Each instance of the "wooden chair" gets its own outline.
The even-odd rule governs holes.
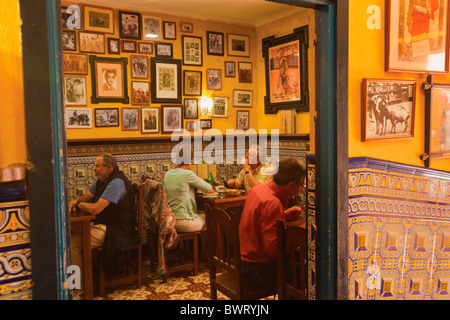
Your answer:
[[[208,257],[210,277],[211,297],[212,300],[217,300],[217,291],[221,292],[233,300],[255,300],[264,298],[268,296],[276,294],[276,290],[272,289],[254,289],[244,286],[241,262],[239,232],[239,216],[232,212],[228,212],[215,208],[213,211],[208,204],[205,204],[206,217],[207,223],[207,233]]]
[[[132,184],[135,195],[135,202],[137,213],[137,225],[138,229],[139,243],[126,251],[126,275],[118,278],[114,278],[110,280],[106,279],[103,265],[102,248],[92,249],[97,252],[98,261],[99,281],[98,283],[100,296],[105,297],[106,295],[106,288],[117,285],[136,281],[137,289],[141,288],[142,274],[142,242],[141,238],[142,232],[142,204],[143,186],[135,183]],[[136,262],[133,261],[131,255],[134,249],[137,253]],[[130,272],[130,266],[132,266],[135,272],[133,273]]]
[[[307,244],[306,229],[298,226],[285,226],[283,220],[279,219],[277,221],[277,238],[278,254],[277,261],[278,283],[278,290],[279,300],[307,300],[306,270],[307,248]]]

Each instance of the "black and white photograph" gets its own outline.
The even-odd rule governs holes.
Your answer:
[[[133,79],[148,79],[149,77],[149,64],[148,66],[149,61],[147,56],[131,55],[130,57],[131,77]]]
[[[150,83],[148,82],[136,81],[131,81],[131,104],[134,105],[149,105],[150,103]]]
[[[212,127],[212,120],[210,119],[201,119],[200,122],[200,128],[203,130],[211,129]]]
[[[148,40],[161,40],[161,19],[157,17],[147,16],[142,16],[143,26],[143,39]]]
[[[119,109],[117,108],[99,108],[95,109],[95,126],[98,127],[110,127],[119,126]]]
[[[236,65],[237,64],[233,61],[225,61],[225,77],[235,77],[236,75],[235,69]]]
[[[65,95],[64,93],[65,101],[66,106],[70,105],[75,106],[84,106],[87,104],[86,91],[86,77],[68,76],[64,76],[65,86]]]
[[[252,107],[253,90],[242,90],[234,89],[233,92],[233,107]]]
[[[74,129],[87,129],[92,128],[92,109],[88,108],[66,108],[66,127],[69,129],[73,128]]]
[[[174,22],[168,21],[164,21],[163,23],[164,39],[176,40],[176,23]]]
[[[414,134],[414,117],[415,103],[416,81],[380,79],[363,79],[362,124],[362,141],[407,138],[412,138]]]
[[[136,12],[119,11],[119,30],[120,38],[131,39],[141,40],[141,14]]]
[[[249,128],[249,111],[245,110],[237,110],[236,113],[236,127],[237,129],[248,130]]]
[[[213,116],[216,117],[227,117],[227,97],[214,97],[213,102]]]
[[[142,108],[141,110],[142,112],[141,117],[142,121],[141,126],[141,132],[144,133],[159,133],[159,117],[159,111],[160,109],[155,107],[152,107],[148,108]]]
[[[191,131],[197,131],[199,126],[199,121],[186,121],[185,126],[186,124],[186,130]]]
[[[222,88],[222,70],[220,69],[207,69],[207,76],[206,74],[207,82],[207,89],[212,90],[221,90]]]
[[[153,43],[147,42],[139,42],[138,45],[138,53],[147,54],[153,54]]]
[[[96,53],[105,53],[105,35],[101,33],[85,32],[81,32],[81,31],[77,34],[79,34],[79,52]]]
[[[223,56],[224,54],[224,33],[207,31],[206,33],[207,35],[207,54],[210,55],[216,55]]]
[[[75,51],[77,50],[76,39],[76,32],[72,30],[64,30],[64,28],[61,32],[62,36],[62,47],[64,51]]]
[[[126,131],[129,130],[139,130],[139,108],[129,108],[126,107],[122,108],[122,130]]]
[[[125,52],[132,53],[136,53],[137,51],[137,42],[132,40],[121,40],[122,48],[122,52],[127,53]]]
[[[193,25],[192,23],[184,22],[180,22],[180,31],[182,32],[189,33],[193,33]]]
[[[120,39],[116,38],[108,38],[107,41],[108,50],[108,54],[120,54]]]
[[[164,133],[172,133],[175,131],[183,128],[183,111],[181,106],[162,106],[162,121],[161,132]]]
[[[198,119],[198,99],[194,98],[185,98],[184,101],[184,118],[187,119]]]
[[[155,44],[155,57],[158,58],[172,58],[173,56],[173,47],[172,43],[166,43],[160,42]]]

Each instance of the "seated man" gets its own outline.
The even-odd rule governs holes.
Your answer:
[[[299,219],[302,209],[296,205],[285,210],[288,205],[290,200],[298,193],[301,188],[305,188],[306,176],[306,171],[303,165],[295,158],[286,158],[280,160],[278,172],[273,177],[273,181],[253,187],[248,194],[246,199],[239,226],[240,246],[242,263],[243,275],[247,285],[257,288],[277,288],[277,231],[276,222],[279,217],[286,221]]]
[[[262,164],[260,160],[258,151],[257,147],[250,147],[246,155],[242,164],[243,168],[235,179],[231,179],[227,181],[227,187],[238,189],[238,188],[243,189],[247,192],[253,187],[257,185],[266,183],[271,180],[273,175],[273,171],[271,167],[271,163],[266,164]]]
[[[91,247],[94,248],[104,246],[105,272],[107,277],[112,277],[117,270],[119,265],[117,260],[121,252],[133,246],[138,243],[138,236],[136,228],[137,217],[136,214],[134,195],[131,182],[118,167],[115,157],[110,154],[103,154],[95,159],[94,173],[98,179],[85,194],[77,197],[69,202],[69,211],[75,211],[78,209],[96,215],[91,228]],[[72,232],[72,264],[77,265],[82,269],[82,242],[81,233],[77,232]]]

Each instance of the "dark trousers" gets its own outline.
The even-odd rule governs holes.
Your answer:
[[[277,261],[275,260],[268,263],[253,263],[242,261],[242,268],[243,272],[244,282],[248,287],[257,288],[277,288]]]

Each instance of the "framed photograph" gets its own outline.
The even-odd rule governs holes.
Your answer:
[[[201,96],[202,94],[202,71],[183,70],[183,95],[188,96]]]
[[[233,92],[233,106],[236,107],[247,107],[252,108],[253,92],[252,90],[242,90],[234,89]]]
[[[86,77],[70,76],[65,76],[64,81],[65,85],[64,96],[65,106],[87,106],[86,87]]]
[[[108,38],[107,40],[108,54],[120,54],[120,39],[118,38]]]
[[[119,11],[119,34],[120,38],[128,39],[141,40],[141,14],[136,12]]]
[[[143,39],[148,40],[161,40],[161,20],[159,17],[155,17],[149,16],[144,15],[143,17],[142,15],[143,25]]]
[[[149,60],[147,56],[143,55],[131,55],[130,58],[131,78],[134,79],[149,79]]]
[[[66,30],[64,28],[61,32],[62,38],[62,47],[63,51],[77,51],[76,31],[72,30]]]
[[[131,81],[131,104],[134,105],[149,105],[150,103],[150,86],[149,82],[133,81]]]
[[[210,119],[200,119],[200,128],[203,130],[211,129],[212,127],[212,120]]]
[[[182,47],[183,61],[183,65],[202,66],[202,38],[200,37],[182,35]]]
[[[213,116],[216,117],[227,117],[227,97],[214,97],[213,100]]]
[[[265,114],[275,114],[282,109],[294,109],[298,112],[309,112],[308,71],[308,59],[307,55],[308,41],[308,28],[306,26],[295,29],[293,33],[279,38],[269,37],[262,39],[262,45],[263,55],[265,62],[266,83]]]
[[[89,61],[91,65],[92,89],[91,103],[96,104],[102,102],[120,102],[125,104],[129,103],[126,68],[127,68],[128,59],[124,57],[120,58],[112,58],[100,57],[93,55],[89,55]]]
[[[101,33],[86,32],[80,31],[78,32],[79,36],[79,51],[81,52],[92,53],[100,53],[104,54],[105,52],[105,35]]]
[[[121,44],[122,52],[125,53],[136,53],[137,51],[137,42],[133,40],[121,40]]]
[[[241,83],[252,83],[252,63],[250,62],[238,62],[238,81]]]
[[[362,106],[362,141],[377,140],[413,138],[414,134],[415,104],[416,81],[384,79],[363,79]]]
[[[185,122],[186,128],[186,130],[191,131],[197,131],[199,126],[199,121],[195,121],[191,120],[192,121],[187,121]]]
[[[227,54],[230,56],[246,57],[250,57],[250,38],[248,35],[244,35],[228,33],[227,36]]]
[[[386,63],[385,71],[390,71],[424,73],[448,73],[449,47],[449,40],[448,1],[424,1],[386,0],[386,22],[387,26],[385,40],[386,55],[385,59]]]
[[[119,109],[117,108],[99,108],[95,109],[95,126],[98,127],[112,127],[119,126]]]
[[[180,22],[180,31],[186,33],[193,33],[193,25],[192,23],[184,22]]]
[[[236,113],[236,129],[248,130],[249,128],[249,111],[247,110],[237,110]]]
[[[61,26],[64,30],[69,28],[67,24],[69,18],[73,16],[77,18],[78,18],[79,23],[76,23],[76,19],[71,19],[71,21],[69,21],[71,31],[72,30],[80,30],[81,28],[81,11],[79,10],[74,10],[71,8],[68,13],[67,11],[68,7],[62,6],[61,7]]]
[[[92,128],[92,109],[88,108],[73,108],[69,107],[67,108],[66,109],[66,128],[70,129],[74,128],[75,129],[87,129]]]
[[[236,65],[234,61],[225,61],[225,77],[235,77],[236,75],[235,69],[235,65]]]
[[[103,33],[114,34],[114,10],[109,8],[89,6],[85,4],[83,15],[83,22],[84,30],[87,31],[101,32]]]
[[[429,75],[423,86],[425,93],[425,153],[421,155],[421,158],[424,162],[425,167],[429,167],[432,158],[446,158],[450,157],[450,83],[434,83],[433,79],[433,75]]]
[[[87,75],[88,73],[88,58],[87,54],[69,53],[63,53],[63,64],[64,74],[82,74]]]
[[[176,23],[174,22],[168,21],[164,21],[163,24],[164,39],[175,40],[176,38]]]
[[[166,43],[158,42],[160,43],[155,43],[155,57],[158,58],[172,58],[173,56],[173,44],[171,43]]]
[[[153,43],[147,42],[138,42],[138,53],[145,54],[153,54]]]
[[[161,133],[165,134],[172,133],[177,130],[183,129],[183,106],[162,106],[162,111]]]
[[[131,108],[125,107],[123,108],[122,109],[122,130],[125,131],[134,131],[139,130],[139,121],[140,123],[139,114],[139,108]]]
[[[214,32],[208,31],[206,32],[207,38],[207,54],[210,55],[214,55],[223,56],[224,54],[224,33],[220,32]]]
[[[153,103],[182,103],[181,88],[181,60],[173,59],[163,59],[151,58],[151,99]]]
[[[184,101],[184,118],[187,119],[198,119],[198,99],[194,98],[185,98]]]
[[[154,107],[144,108],[145,107],[141,108],[141,110],[142,114],[141,115],[141,132],[144,133],[159,133],[160,129],[159,130],[160,115],[159,117],[160,112],[159,108]]]
[[[206,71],[207,73],[206,77],[207,83],[207,89],[210,90],[221,90],[222,88],[222,70],[220,69],[209,69],[209,67]]]

